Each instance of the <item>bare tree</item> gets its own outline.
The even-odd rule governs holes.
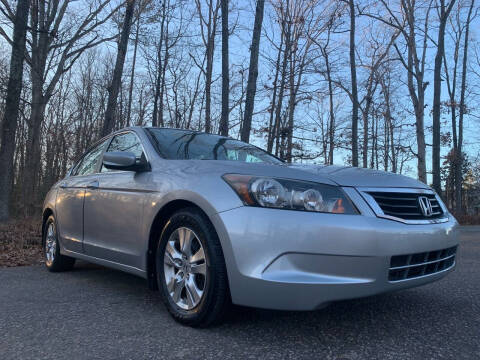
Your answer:
[[[244,117],[242,126],[241,141],[249,142],[254,104],[256,89],[256,85],[258,74],[258,58],[260,41],[260,37],[262,26],[265,0],[257,0],[254,25],[252,36],[252,41],[250,49],[250,58],[247,88]]]
[[[278,87],[279,89],[278,83],[280,71],[280,65],[284,42],[284,34],[283,29],[280,33],[280,43],[277,50],[277,57],[275,63],[275,72],[274,79],[272,85],[272,91],[273,91],[271,103],[269,111],[269,123],[267,139],[267,151],[272,153],[276,132],[277,122],[274,123],[274,112],[276,107],[277,97]]]
[[[433,127],[432,165],[433,187],[437,193],[441,194],[440,163],[440,113],[441,91],[441,83],[442,61],[444,56],[445,38],[445,28],[451,11],[456,0],[452,0],[446,5],[445,0],[439,0],[439,25],[437,45],[437,50],[435,58],[434,75],[433,117],[432,115]]]
[[[332,73],[330,61],[329,48],[328,50],[333,24],[333,18],[331,18],[327,28],[327,39],[324,46],[320,48],[323,56],[325,60],[326,74],[328,85],[329,109],[329,115],[328,138],[328,164],[333,165],[334,156],[334,152],[335,124],[335,118],[334,99],[333,88]]]
[[[228,0],[221,0],[222,26],[222,110],[220,123],[219,128],[219,133],[224,136],[228,136],[229,127],[229,123],[228,119],[229,115],[229,46],[229,33],[228,14],[229,10],[228,5]]]
[[[395,145],[393,116],[392,113],[391,88],[391,75],[389,71],[391,69],[388,67],[386,72],[385,70],[382,74],[379,81],[382,88],[383,100],[385,108],[383,112],[385,121],[384,129],[385,133],[385,171],[388,167],[388,161],[389,157],[388,153],[390,152],[390,156],[392,168],[392,170],[395,174],[397,171],[397,159],[399,147]]]
[[[466,22],[462,15],[462,10],[464,6],[464,1],[458,1],[456,7],[449,19],[449,26],[446,28],[449,39],[453,46],[449,47],[452,51],[444,51],[443,55],[444,71],[444,81],[447,85],[448,101],[443,101],[441,105],[445,107],[450,112],[451,118],[452,151],[447,155],[449,170],[447,175],[442,174],[445,179],[445,186],[444,199],[452,208],[459,199],[456,199],[455,190],[457,186],[455,177],[458,160],[458,124],[457,120],[459,105],[459,101],[457,101],[457,88],[459,84],[458,78],[459,74],[459,66],[461,66],[460,50],[462,46],[462,42],[466,26]]]
[[[111,84],[108,89],[109,95],[102,133],[102,137],[108,134],[114,129],[115,124],[118,95],[122,80],[123,70],[131,28],[135,4],[135,0],[126,0],[126,9],[118,47],[117,55]]]
[[[288,116],[287,124],[284,128],[284,135],[287,139],[285,159],[289,162],[293,161],[294,114],[299,100],[298,98],[303,79],[303,75],[307,71],[307,67],[317,58],[310,53],[311,45],[317,43],[316,40],[324,30],[324,26],[321,22],[323,19],[322,14],[315,11],[319,2],[315,1],[297,1],[292,10],[293,26],[293,35],[290,42],[291,48],[289,52],[289,79],[288,83],[289,89]]]
[[[134,48],[132,64],[130,78],[129,92],[128,96],[127,117],[127,126],[130,126],[131,122],[131,112],[133,93],[134,81],[135,71],[137,56],[138,45],[141,20],[141,14],[144,8],[146,3],[140,3],[138,10],[136,28],[134,42]]]
[[[0,178],[0,222],[9,219],[9,213],[10,194],[12,190],[14,169],[15,139],[16,135],[19,112],[20,97],[22,89],[23,67],[25,56],[27,24],[30,0],[18,0],[13,22],[14,26],[12,48],[10,63],[10,70],[6,93],[5,108],[1,122],[0,157],[0,162],[3,168],[3,174]],[[2,0],[2,4],[6,1]]]
[[[387,14],[365,12],[365,9],[360,11],[362,14],[373,18],[382,23],[392,27],[400,32],[404,40],[404,49],[401,48],[402,45],[395,42],[394,45],[399,60],[407,72],[407,85],[410,97],[414,108],[415,118],[417,151],[415,155],[417,158],[417,169],[418,179],[425,183],[427,182],[426,171],[426,150],[424,116],[425,110],[425,93],[429,82],[425,80],[426,59],[428,44],[429,17],[432,6],[433,0],[428,0],[419,4],[416,0],[411,1],[403,0],[400,1],[400,9],[394,9],[391,3],[385,0],[379,0]],[[420,31],[422,37],[420,46],[416,43]],[[418,13],[424,14],[424,18],[419,18]]]
[[[447,55],[445,51],[443,55],[445,78],[445,82],[447,86],[447,90],[449,97],[448,103],[444,104],[449,108],[451,116],[452,136],[453,150],[456,154],[458,141],[457,134],[457,107],[456,96],[459,59],[459,56],[461,41],[463,35],[464,27],[461,23],[460,15],[461,11],[458,9],[455,15],[455,20],[450,20],[451,24],[449,34],[454,44],[452,69],[449,69],[449,63],[447,59]],[[461,7],[461,2],[457,2],[458,6]],[[455,185],[452,181],[453,187]]]
[[[281,78],[279,88],[278,101],[276,105],[274,128],[275,148],[275,155],[279,155],[280,147],[281,116],[287,73],[287,68],[289,53],[291,50],[291,40],[292,24],[290,14],[288,10],[290,6],[290,1],[286,0],[286,4],[284,8],[282,4],[276,7],[277,14],[281,27],[282,35],[284,39],[285,45],[283,52],[283,55],[281,71]]]
[[[455,169],[455,184],[456,182],[455,193],[456,204],[455,208],[458,213],[463,213],[462,198],[462,185],[463,181],[462,177],[463,161],[463,155],[462,151],[463,143],[463,129],[464,115],[466,111],[465,98],[467,74],[468,49],[470,24],[472,17],[472,11],[474,6],[475,0],[471,0],[467,18],[465,31],[463,51],[462,72],[461,86],[460,91],[459,122],[458,141],[457,150],[458,156],[456,157],[457,161]]]
[[[350,69],[351,77],[352,121],[351,134],[352,148],[352,166],[358,166],[358,112],[359,106],[357,84],[355,44],[355,32],[356,28],[355,21],[355,5],[354,0],[348,0],[350,15],[350,28],[349,49]]]
[[[162,80],[163,69],[162,64],[162,52],[165,35],[166,10],[167,6],[167,1],[163,1],[162,4],[160,34],[159,42],[157,46],[157,58],[155,88],[155,92],[153,104],[154,104],[152,116],[152,126],[156,127],[159,125],[158,118],[159,107],[158,103],[161,96],[163,103]],[[163,115],[160,119],[160,126],[163,126]],[[162,108],[164,104],[160,104],[160,108]]]
[[[329,120],[327,128],[327,134],[328,142],[326,139],[323,141],[325,162],[327,164],[333,165],[335,144],[335,116],[336,110],[334,104],[334,90],[335,80],[333,79],[332,60],[331,60],[333,49],[330,48],[331,39],[340,24],[340,14],[341,8],[337,6],[331,13],[326,25],[326,38],[322,44],[316,40],[312,39],[317,45],[324,60],[325,70],[320,72],[326,80],[328,89],[329,113]],[[344,88],[344,90],[349,90]]]
[[[93,0],[95,5],[88,3],[84,12],[67,12],[69,0],[62,3],[58,0],[49,1],[39,0],[32,3],[30,21],[31,40],[29,41],[30,51],[25,58],[30,67],[31,95],[31,104],[28,122],[28,133],[26,142],[25,169],[23,176],[25,213],[30,213],[35,210],[38,195],[35,190],[38,184],[41,161],[41,127],[44,121],[45,111],[48,102],[52,96],[62,75],[69,71],[85,50],[92,48],[103,42],[113,39],[115,36],[107,36],[99,33],[99,28],[109,20],[118,9],[120,5],[109,8],[110,0]],[[69,25],[62,26],[67,16]]]
[[[195,0],[196,2],[197,10],[200,21],[201,36],[205,47],[206,69],[204,69],[205,81],[205,132],[209,133],[212,129],[211,118],[211,90],[213,69],[216,29],[218,22],[218,14],[220,6],[220,0],[206,0],[207,4],[207,12],[206,17],[202,9],[201,0]]]
[[[478,41],[471,35],[479,5],[472,0],[348,0],[336,1],[310,0],[270,0],[264,5],[262,25],[257,24],[258,43],[252,44],[253,32],[238,21],[246,10],[242,2],[223,0],[136,1],[130,37],[128,71],[118,77],[115,111],[107,110],[119,47],[127,0],[84,0],[81,7],[72,1],[38,0],[31,2],[25,49],[26,64],[19,104],[14,136],[8,131],[15,120],[8,114],[15,102],[7,100],[9,48],[18,44],[13,38],[15,13],[12,0],[0,0],[0,36],[7,41],[0,42],[0,116],[3,120],[0,155],[5,170],[3,149],[13,144],[10,181],[2,172],[0,192],[10,184],[10,214],[30,215],[40,209],[40,199],[52,183],[61,178],[72,164],[103,132],[105,117],[112,116],[112,129],[130,125],[154,125],[205,130],[239,138],[261,134],[268,150],[291,162],[353,163],[353,148],[357,147],[360,166],[411,174],[417,171],[421,180],[427,182],[425,155],[431,128],[424,125],[425,114],[433,102],[427,93],[439,67],[446,94],[439,93],[441,117],[448,110],[448,126],[440,122],[440,145],[454,144],[440,170],[447,189],[447,206],[468,212],[472,197],[467,190],[475,181],[470,177],[464,180],[467,158],[462,158],[463,152],[471,154],[475,135],[465,134],[479,115],[476,101],[480,64]],[[440,20],[452,1],[456,1],[445,24],[444,52],[440,47]],[[353,130],[354,104],[357,104],[357,128]],[[114,47],[96,45],[115,39]],[[222,50],[214,47],[222,32]],[[433,62],[440,51],[443,64]],[[255,0],[255,9],[262,4]]]
[[[363,167],[368,168],[368,155],[369,133],[369,118],[373,103],[376,90],[380,80],[378,74],[379,69],[385,61],[391,61],[388,57],[392,45],[400,33],[397,29],[391,34],[387,33],[383,35],[372,30],[371,38],[367,41],[364,40],[364,44],[369,44],[365,48],[370,54],[366,55],[368,63],[363,62],[366,60],[360,59],[360,67],[365,68],[368,72],[365,88],[365,92],[359,104],[359,108],[362,114],[363,122],[363,140],[362,153]],[[375,141],[373,135],[371,140]],[[380,31],[385,32],[385,30]]]

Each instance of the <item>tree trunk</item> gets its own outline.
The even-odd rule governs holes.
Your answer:
[[[426,169],[426,148],[424,126],[424,94],[420,93],[418,97],[418,104],[415,109],[416,119],[416,126],[417,148],[417,156],[418,160],[417,165],[418,179],[424,183],[427,184]],[[423,83],[423,76],[420,82]]]
[[[222,105],[221,118],[219,127],[219,131],[220,135],[224,136],[228,136],[229,126],[229,56],[229,47],[228,10],[228,0],[221,0],[222,24]]]
[[[440,0],[440,22],[438,35],[437,48],[434,65],[434,84],[433,107],[433,113],[432,117],[433,127],[432,165],[433,188],[439,195],[441,193],[440,154],[440,113],[441,91],[441,80],[442,61],[444,54],[444,43],[446,23],[455,0],[451,0],[447,8],[446,8],[444,0]]]
[[[328,86],[329,106],[329,124],[327,128],[328,144],[328,154],[326,153],[327,149],[327,140],[323,140],[325,164],[333,165],[334,149],[335,121],[334,104],[333,83],[332,79],[330,59],[329,55],[328,48],[330,41],[332,29],[334,23],[334,19],[333,15],[329,22],[327,30],[327,36],[325,45],[320,47],[321,52],[325,60],[326,73]],[[323,135],[323,128],[322,133]]]
[[[355,48],[355,7],[354,0],[349,0],[350,14],[350,47],[349,51],[350,63],[351,80],[352,96],[352,141],[352,165],[356,167],[358,166],[358,107],[359,109],[358,100],[357,80],[356,73]]]
[[[424,123],[425,93],[428,83],[424,83],[424,71],[425,58],[423,54],[421,62],[417,57],[415,35],[415,29],[413,20],[409,20],[408,24],[409,28],[409,32],[407,38],[407,51],[408,51],[406,68],[407,72],[407,82],[409,93],[414,109],[416,120],[415,127],[416,125],[417,153],[417,169],[418,179],[424,183],[427,184],[426,169],[426,149]],[[423,49],[425,55],[426,43],[426,35],[425,35]],[[427,29],[427,20],[424,28]],[[428,16],[429,8],[426,16],[428,21]]]
[[[250,55],[249,72],[247,86],[245,108],[242,130],[241,136],[241,140],[245,142],[249,142],[254,104],[256,89],[256,83],[258,75],[258,61],[260,38],[263,19],[264,5],[265,0],[257,0],[255,18],[254,27],[252,37],[252,41],[250,49]]]
[[[14,171],[15,141],[17,128],[20,99],[22,89],[23,69],[23,65],[25,56],[26,40],[26,33],[30,0],[18,0],[14,20],[13,39],[8,82],[7,87],[5,107],[3,118],[1,122],[0,159],[3,169],[3,174],[0,178],[0,221],[4,221],[8,219],[10,214],[9,207],[13,181]]]
[[[452,154],[452,160],[449,167],[450,173],[446,180],[445,199],[449,208],[452,208],[455,191],[456,181],[455,177],[457,161],[458,151],[457,122],[456,116],[457,116],[456,90],[457,86],[457,72],[459,56],[459,51],[462,34],[462,30],[460,27],[455,35],[454,57],[453,58],[452,80],[450,84],[449,70],[447,62],[447,57],[444,50],[443,55],[443,60],[445,71],[445,80],[449,97],[451,116],[452,140],[453,145]],[[453,175],[453,182],[452,179],[452,173]]]
[[[135,0],[127,0],[126,10],[119,44],[117,54],[116,61],[111,84],[108,89],[109,94],[103,129],[101,135],[104,136],[108,135],[115,127],[116,112],[117,108],[118,96],[120,90],[125,59],[127,50],[133,15]]]
[[[385,80],[381,81],[381,85],[385,107],[385,114],[384,114],[386,122],[385,128],[385,132],[389,132],[388,133],[389,144],[385,144],[385,148],[390,147],[391,158],[392,168],[392,172],[397,173],[397,164],[395,148],[394,139],[394,126],[392,120],[391,108],[390,97],[390,88],[389,83],[387,84]]]
[[[127,116],[127,126],[131,126],[131,111],[133,92],[134,80],[135,72],[136,60],[138,44],[139,37],[140,21],[140,16],[139,14],[137,21],[137,25],[136,30],[134,47],[133,60],[132,64],[130,80],[129,93],[128,103]]]
[[[290,41],[291,31],[291,24],[286,24],[285,20],[282,28],[282,32],[284,32],[284,26],[287,25],[287,31],[285,35],[285,47],[283,56],[280,86],[278,98],[278,103],[276,107],[275,120],[274,130],[276,146],[275,149],[275,155],[279,156],[280,144],[281,115],[285,87],[287,71],[288,55],[291,49]]]
[[[463,51],[462,72],[460,101],[459,118],[458,141],[458,150],[457,163],[455,169],[455,181],[456,185],[455,190],[455,209],[458,215],[463,212],[462,195],[462,191],[463,179],[462,175],[463,165],[463,155],[462,151],[463,141],[463,123],[464,113],[466,112],[465,103],[466,82],[468,53],[469,33],[469,27],[471,20],[472,12],[475,0],[471,0],[465,30],[465,38]]]
[[[289,86],[289,96],[288,109],[287,136],[287,144],[286,161],[291,164],[292,161],[293,139],[294,112],[295,108],[296,93],[295,89],[294,66],[294,52],[292,51],[291,50],[290,55]]]
[[[152,122],[152,126],[154,127],[158,126],[158,106],[159,100],[161,93],[161,86],[162,64],[162,52],[164,33],[164,27],[166,15],[166,1],[163,1],[162,6],[162,19],[160,27],[160,38],[157,53],[157,74],[155,82],[155,89],[153,105]]]
[[[159,122],[159,126],[162,127],[164,126],[164,104],[166,85],[166,71],[169,59],[169,39],[168,32],[169,24],[167,21],[164,44],[165,44],[165,48],[162,68],[161,73],[160,93],[159,102],[158,116]]]
[[[363,138],[363,167],[366,168],[368,167],[368,128],[370,108],[372,103],[373,97],[372,91],[373,87],[373,78],[374,76],[373,71],[374,71],[372,67],[372,72],[368,81],[366,99],[366,103],[365,108],[363,114],[363,125],[364,129]]]
[[[24,209],[23,210],[25,216],[30,216],[35,214],[35,207],[39,200],[39,196],[38,191],[36,191],[41,161],[41,126],[44,121],[46,105],[50,98],[51,94],[44,95],[43,90],[44,80],[42,74],[45,73],[47,58],[45,50],[48,46],[48,34],[41,32],[33,42],[32,47],[32,69],[30,73],[31,79],[31,111],[28,123],[26,146],[25,164],[23,200]],[[39,29],[44,31],[41,23]]]
[[[275,75],[273,83],[273,90],[272,101],[269,113],[270,113],[268,133],[267,144],[267,151],[272,153],[273,149],[273,145],[275,137],[276,132],[275,131],[276,127],[274,121],[274,112],[277,99],[278,79],[280,70],[281,52],[282,54],[284,35],[282,30],[280,44],[278,51],[277,58],[276,62]]]
[[[214,46],[213,40],[209,40],[209,44],[207,47],[207,64],[206,75],[205,96],[205,132],[210,134],[211,130],[211,88],[213,68],[213,44]],[[212,36],[215,37],[214,33]]]
[[[215,10],[211,9],[209,11],[208,34],[208,38],[206,46],[206,57],[207,65],[206,63],[205,82],[205,132],[210,134],[211,130],[211,89],[213,70],[214,55],[215,41],[218,9],[218,5]]]
[[[387,131],[388,127],[388,119],[384,113],[384,147],[383,145],[384,152],[383,156],[384,168],[385,171],[388,171],[389,167],[389,148],[390,138],[389,140],[390,133],[391,132]]]
[[[332,82],[330,65],[329,58],[327,51],[325,48],[325,59],[327,75],[328,86],[329,98],[329,129],[328,133],[329,143],[328,164],[333,165],[334,148],[335,121],[334,107],[333,100],[333,87]]]

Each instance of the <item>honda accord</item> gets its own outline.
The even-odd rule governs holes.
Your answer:
[[[272,309],[295,310],[311,310],[320,308],[333,301],[366,296],[426,284],[441,278],[454,268],[457,245],[457,223],[436,193],[426,185],[409,177],[386,172],[350,167],[288,164],[255,146],[227,137],[186,130],[148,127],[131,127],[116,132],[98,141],[74,164],[65,177],[51,188],[44,202],[42,236],[46,267],[52,272],[72,269],[77,258],[134,274],[146,279],[150,289],[159,290],[168,310],[177,321],[192,326],[204,327],[220,321],[230,304]]]

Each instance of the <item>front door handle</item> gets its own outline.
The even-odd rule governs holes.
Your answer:
[[[99,181],[97,180],[95,180],[93,181],[89,183],[88,182],[87,189],[98,189],[99,185]]]

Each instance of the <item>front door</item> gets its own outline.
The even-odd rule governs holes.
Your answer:
[[[150,175],[149,173],[136,173],[132,171],[111,171],[103,167],[98,177],[98,188],[87,190],[85,198],[84,213],[84,248],[87,255],[138,268],[142,268],[145,253],[142,240],[146,235],[142,232],[143,212],[146,197],[142,185]],[[112,140],[107,151],[126,151],[134,153],[138,158],[144,156],[143,149],[137,136],[132,132],[127,132],[116,135]]]
[[[83,224],[84,200],[87,189],[92,186],[96,178],[95,172],[97,172],[102,153],[106,146],[107,142],[106,140],[85,154],[82,158],[74,167],[70,175],[60,183],[56,201],[56,212],[58,232],[62,246],[66,250],[80,253],[83,252]]]

